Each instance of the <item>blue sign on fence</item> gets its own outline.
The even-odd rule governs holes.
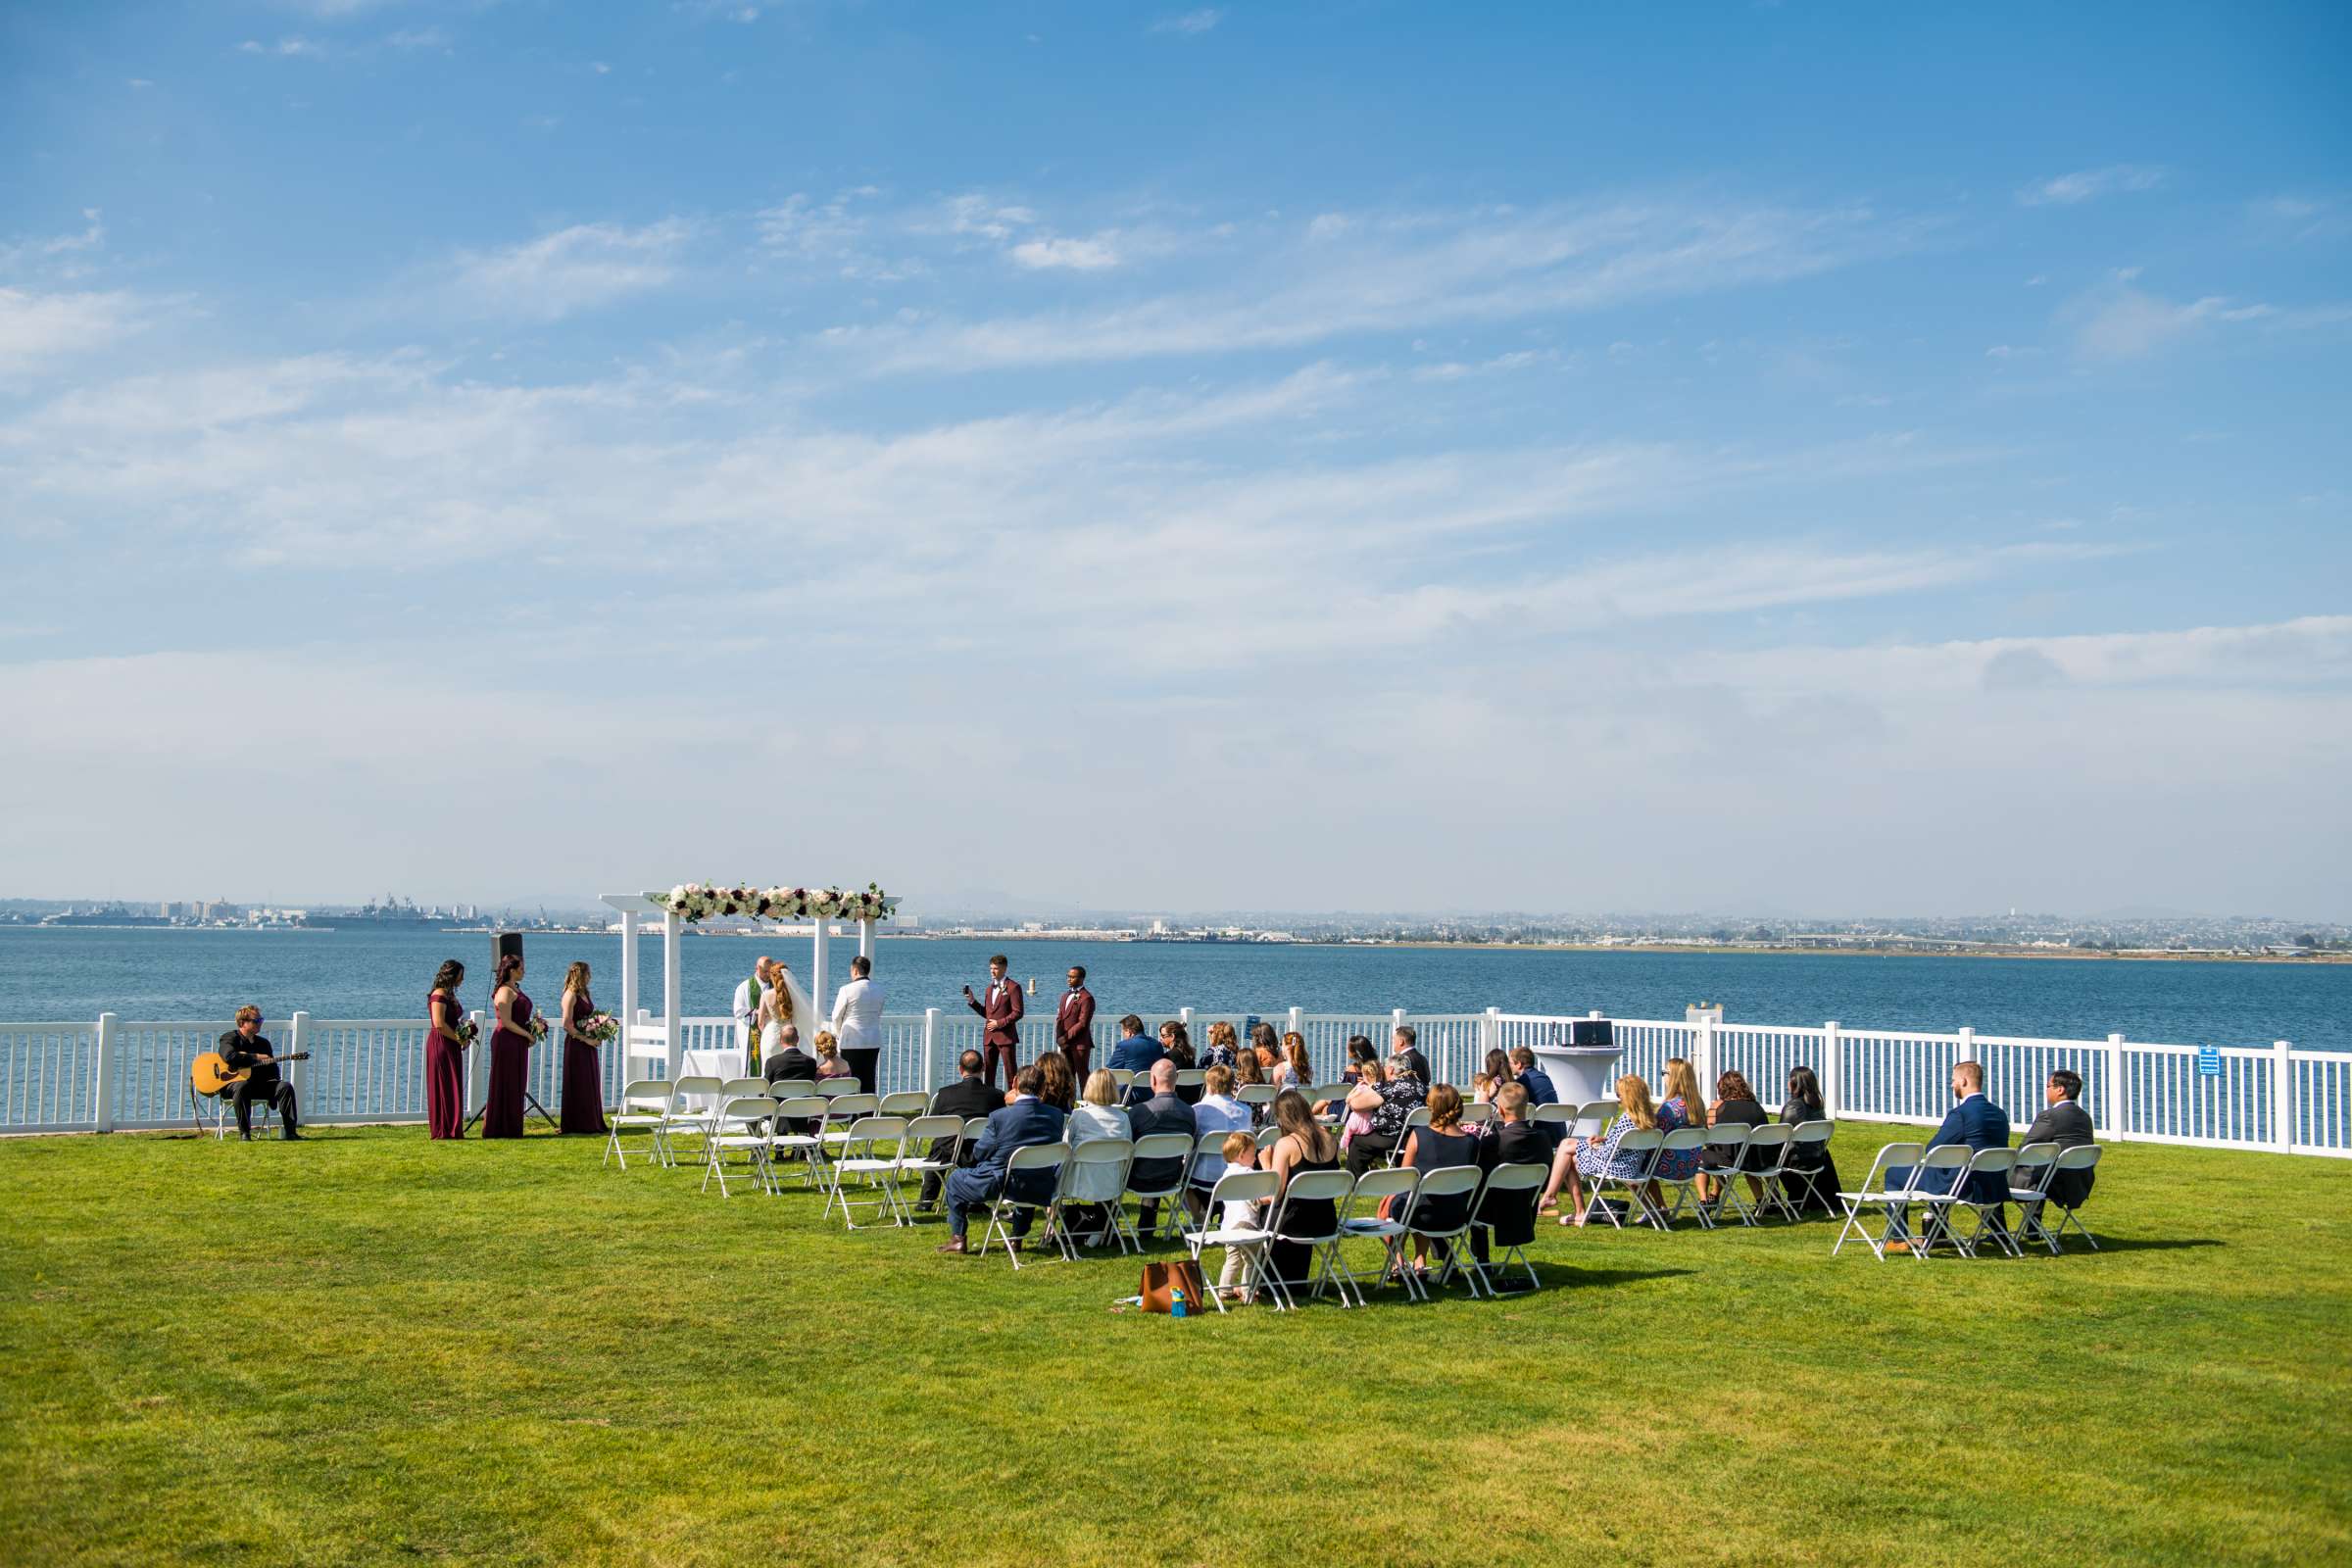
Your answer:
[[[2220,1076],[2222,1072],[2222,1062],[2218,1048],[2208,1045],[2199,1048],[2196,1058],[2198,1072],[2204,1076]]]

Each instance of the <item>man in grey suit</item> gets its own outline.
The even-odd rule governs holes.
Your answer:
[[[2046,1105],[2024,1135],[2023,1144],[2054,1143],[2060,1151],[2094,1144],[2092,1120],[2079,1102],[2082,1085],[2079,1073],[2060,1067],[2049,1074],[2045,1094]],[[2046,1190],[2050,1198],[2066,1208],[2078,1208],[2089,1196],[2096,1172],[2086,1170],[2053,1172]]]

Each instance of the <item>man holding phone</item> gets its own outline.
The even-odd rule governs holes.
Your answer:
[[[991,956],[989,966],[991,979],[984,998],[975,996],[968,984],[962,991],[968,1005],[983,1018],[984,1083],[993,1083],[999,1060],[1004,1062],[1005,1087],[1009,1091],[1018,1068],[1019,1024],[1026,1010],[1020,987],[1007,979],[1008,959],[1002,954]]]

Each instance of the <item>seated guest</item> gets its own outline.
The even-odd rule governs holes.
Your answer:
[[[1479,1164],[1479,1142],[1464,1131],[1461,1124],[1462,1100],[1456,1087],[1442,1082],[1428,1090],[1427,1106],[1431,1117],[1427,1125],[1412,1129],[1405,1138],[1401,1163],[1426,1174],[1436,1170]],[[1420,1200],[1413,1209],[1413,1224],[1427,1230],[1448,1230],[1466,1218],[1475,1192]],[[1428,1245],[1417,1236],[1414,1242],[1415,1268],[1423,1267]]]
[[[1246,1045],[1242,1050],[1233,1070],[1235,1093],[1238,1098],[1243,1088],[1251,1086],[1264,1087],[1269,1083],[1267,1071],[1260,1061],[1256,1049]],[[1266,1105],[1245,1102],[1252,1114],[1252,1126],[1263,1125]]]
[[[1282,1054],[1269,1079],[1279,1092],[1286,1089],[1303,1092],[1313,1084],[1312,1070],[1304,1037],[1298,1032],[1286,1032],[1282,1037]]]
[[[1068,1114],[1074,1110],[1078,1088],[1068,1057],[1058,1050],[1050,1050],[1039,1056],[1036,1063],[1041,1073],[1040,1099]]]
[[[2095,1143],[2091,1118],[2079,1102],[2082,1085],[2079,1073],[2060,1067],[2049,1074],[2045,1090],[2045,1108],[2036,1116],[2022,1140],[2022,1144],[2052,1143],[2061,1151]],[[2088,1199],[2096,1172],[2084,1170],[2053,1171],[2043,1191],[2063,1207],[2076,1208]]]
[[[1687,1058],[1669,1056],[1665,1063],[1663,1097],[1657,1106],[1657,1127],[1668,1134],[1690,1125],[1703,1130],[1709,1125],[1705,1102],[1699,1088],[1694,1069]],[[1655,1175],[1662,1180],[1688,1181],[1699,1168],[1700,1151],[1693,1149],[1662,1156]]]
[[[961,1254],[968,1250],[966,1239],[972,1214],[987,1211],[1007,1189],[1007,1165],[1015,1150],[1060,1142],[1064,1120],[1063,1113],[1039,1099],[1040,1076],[1034,1063],[1015,1073],[1013,1101],[990,1113],[987,1127],[977,1142],[970,1166],[951,1172],[945,1187],[952,1239],[938,1250],[943,1253]],[[1058,1176],[1052,1170],[1023,1173],[1022,1186],[1010,1192],[1016,1200],[1041,1203],[1051,1200]],[[1034,1210],[1022,1209],[1011,1222],[1015,1246],[1027,1233]]]
[[[1552,1080],[1540,1067],[1533,1049],[1522,1046],[1510,1051],[1509,1059],[1516,1081],[1527,1093],[1531,1113],[1533,1106],[1559,1102],[1559,1097]],[[1555,1151],[1568,1130],[1564,1123],[1544,1124],[1541,1129],[1548,1145]]]
[[[1164,1047],[1146,1034],[1144,1020],[1132,1013],[1121,1018],[1119,1024],[1121,1034],[1106,1063],[1111,1068],[1142,1074],[1165,1054]]]
[[[1334,1171],[1338,1166],[1340,1150],[1332,1132],[1315,1119],[1302,1094],[1287,1091],[1276,1098],[1273,1120],[1283,1130],[1267,1156],[1268,1165],[1278,1178],[1278,1200],[1283,1206],[1282,1235],[1318,1238],[1337,1228],[1337,1203],[1330,1200],[1289,1201],[1292,1178],[1303,1172]],[[1306,1284],[1314,1249],[1308,1242],[1276,1240],[1268,1244],[1267,1268],[1274,1277],[1288,1284]]]
[[[1195,1069],[1198,1065],[1188,1026],[1181,1021],[1171,1019],[1162,1023],[1159,1033],[1165,1059],[1180,1071]],[[1202,1093],[1200,1086],[1186,1086],[1175,1091],[1188,1106],[1197,1103]]]
[[[1479,1164],[1489,1172],[1503,1165],[1520,1164],[1547,1167],[1552,1157],[1551,1141],[1527,1118],[1531,1103],[1527,1090],[1516,1082],[1505,1082],[1495,1094],[1496,1119],[1491,1134],[1480,1142]],[[1471,1235],[1474,1255],[1482,1264],[1488,1260],[1489,1229],[1501,1247],[1524,1246],[1534,1239],[1535,1195],[1524,1192],[1492,1194],[1482,1200],[1478,1223]]]
[[[1357,1137],[1369,1135],[1372,1127],[1372,1114],[1369,1108],[1360,1108],[1352,1103],[1354,1092],[1352,1088],[1336,1104],[1337,1111],[1343,1113],[1339,1137],[1343,1152]],[[1358,1085],[1370,1089],[1377,1098],[1382,1086],[1394,1076],[1393,1071],[1376,1059],[1350,1063],[1348,1071]],[[1335,1102],[1318,1102],[1314,1108],[1319,1115],[1334,1107]]]
[[[1366,1171],[1387,1163],[1389,1154],[1399,1146],[1410,1111],[1423,1105],[1430,1093],[1427,1064],[1414,1045],[1410,1027],[1397,1030],[1397,1046],[1389,1062],[1395,1073],[1377,1085],[1360,1085],[1347,1098],[1349,1108],[1367,1113],[1367,1130],[1349,1139],[1346,1168],[1358,1178]]]
[[[778,1035],[779,1048],[764,1058],[761,1065],[762,1077],[771,1085],[781,1082],[813,1082],[817,1075],[817,1062],[801,1048],[799,1031],[793,1024],[781,1025]]]
[[[1260,1081],[1271,1081],[1272,1071],[1283,1055],[1279,1036],[1271,1024],[1261,1020],[1250,1026],[1243,1054],[1254,1057],[1263,1077]]]
[[[1235,1069],[1216,1064],[1206,1070],[1203,1099],[1192,1109],[1198,1138],[1238,1131],[1248,1133],[1254,1129],[1253,1108],[1234,1098]],[[1189,1179],[1191,1206],[1195,1213],[1204,1212],[1205,1200],[1224,1168],[1224,1160],[1217,1154],[1199,1153]]]
[[[1233,1065],[1238,1058],[1239,1052],[1238,1035],[1231,1021],[1217,1020],[1209,1026],[1207,1047],[1200,1061],[1200,1066]]]
[[[1116,1083],[1107,1070],[1100,1068],[1089,1075],[1081,1099],[1068,1118],[1063,1137],[1074,1148],[1087,1142],[1106,1139],[1125,1140],[1133,1136],[1129,1113],[1119,1105]],[[1074,1166],[1064,1186],[1064,1202],[1082,1205],[1070,1214],[1069,1224],[1073,1234],[1084,1229],[1105,1234],[1107,1227],[1106,1205],[1118,1202],[1123,1193],[1125,1173],[1122,1167],[1102,1165]]]
[[[1965,1059],[1953,1065],[1949,1090],[1957,1102],[1928,1145],[1930,1149],[1959,1145],[1975,1151],[2009,1147],[2010,1125],[2005,1112],[1983,1093],[1983,1064]],[[2004,1202],[2008,1189],[2005,1176],[1985,1174],[1969,1177],[1965,1195],[1972,1202],[1996,1204]],[[1897,1239],[1887,1244],[1887,1250],[1909,1252],[1904,1211],[1898,1206],[1889,1210],[1888,1234]],[[1954,1171],[1923,1171],[1918,1191],[1948,1194]],[[1888,1167],[1885,1184],[1897,1187],[1912,1177],[1913,1167]],[[1998,1224],[1999,1209],[1995,1206],[1992,1223]]]
[[[820,1081],[852,1077],[853,1070],[840,1052],[836,1038],[829,1030],[818,1030],[814,1040],[816,1058],[816,1079]]]
[[[1148,1098],[1128,1107],[1132,1135],[1138,1140],[1157,1133],[1181,1133],[1189,1140],[1197,1140],[1198,1132],[1194,1106],[1185,1102],[1176,1092],[1175,1077],[1178,1067],[1173,1059],[1163,1057],[1151,1067]],[[1175,1179],[1183,1165],[1182,1157],[1136,1160],[1131,1167],[1130,1184],[1139,1187],[1162,1187]],[[1141,1209],[1141,1226],[1148,1232],[1157,1217],[1157,1200],[1146,1202]]]
[[[1827,1144],[1802,1144],[1792,1141],[1788,1147],[1786,1183],[1798,1213],[1818,1212],[1834,1217],[1840,1211],[1836,1197],[1841,1184]],[[1791,1126],[1828,1119],[1823,1093],[1814,1070],[1802,1064],[1790,1068],[1779,1120]]]
[[[244,1072],[246,1076],[226,1091],[232,1102],[241,1139],[251,1141],[251,1105],[257,1099],[278,1114],[281,1140],[300,1141],[296,1094],[291,1085],[283,1081],[271,1042],[258,1033],[263,1019],[260,1008],[245,1004],[234,1015],[234,1029],[220,1036],[216,1047],[230,1072]]]
[[[1353,1076],[1360,1062],[1378,1060],[1378,1053],[1368,1036],[1360,1035],[1350,1035],[1347,1041],[1345,1054],[1346,1058],[1345,1075]]]
[[[1614,1117],[1605,1133],[1596,1138],[1572,1138],[1563,1142],[1553,1159],[1550,1176],[1539,1202],[1544,1212],[1552,1210],[1563,1183],[1570,1194],[1567,1211],[1561,1214],[1560,1224],[1581,1227],[1586,1223],[1584,1181],[1603,1175],[1625,1179],[1639,1174],[1645,1159],[1641,1155],[1620,1156],[1619,1146],[1632,1131],[1657,1128],[1660,1122],[1646,1084],[1639,1075],[1625,1074],[1616,1084],[1620,1114]]]
[[[1769,1118],[1742,1074],[1734,1069],[1719,1074],[1717,1100],[1710,1108],[1710,1124],[1718,1128],[1733,1124],[1750,1129],[1768,1124]],[[1697,1193],[1701,1202],[1713,1200],[1713,1181],[1704,1171],[1727,1171],[1733,1168],[1736,1157],[1721,1149],[1711,1148],[1701,1150],[1703,1172],[1697,1179]],[[1753,1168],[1752,1158],[1743,1151],[1735,1161],[1740,1168]],[[1761,1186],[1751,1178],[1749,1182],[1751,1193],[1761,1199]]]
[[[1003,1104],[1003,1097],[983,1078],[984,1058],[979,1050],[965,1050],[958,1058],[959,1079],[937,1090],[928,1107],[931,1114],[956,1116],[964,1121],[987,1116]],[[927,1208],[938,1200],[942,1180],[939,1172],[928,1172],[923,1175],[918,1206]],[[937,1159],[948,1157],[956,1148],[956,1139],[934,1139],[926,1157]],[[973,1152],[968,1146],[963,1152],[960,1163],[970,1164]]]

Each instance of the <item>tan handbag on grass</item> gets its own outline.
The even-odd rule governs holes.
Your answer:
[[[1139,1293],[1141,1309],[1148,1313],[1170,1314],[1174,1291],[1181,1289],[1185,1296],[1188,1313],[1200,1311],[1207,1305],[1203,1276],[1197,1262],[1185,1258],[1169,1262],[1149,1262],[1144,1265]]]

